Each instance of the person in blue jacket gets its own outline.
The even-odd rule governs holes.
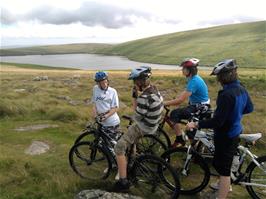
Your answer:
[[[213,162],[214,167],[220,176],[218,183],[211,184],[211,188],[218,189],[218,199],[225,199],[230,189],[230,176],[233,157],[236,153],[239,142],[239,136],[242,132],[243,128],[241,124],[241,120],[244,114],[249,113],[253,111],[253,105],[249,95],[245,88],[241,85],[238,79],[237,74],[237,65],[235,59],[227,59],[215,65],[211,75],[216,75],[218,81],[222,85],[223,89],[219,91],[216,103],[217,105],[213,118],[206,120],[201,120],[197,123],[198,122],[191,122],[187,124],[187,129],[200,128],[214,128],[214,140],[215,150]]]

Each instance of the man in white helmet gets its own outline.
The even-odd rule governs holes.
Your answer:
[[[156,87],[150,84],[151,68],[147,67],[140,67],[136,69],[133,69],[129,76],[128,80],[133,80],[134,84],[132,95],[133,99],[133,107],[135,111],[134,118],[135,123],[128,128],[128,132],[124,134],[119,140],[115,147],[115,150],[118,168],[120,179],[115,183],[113,191],[124,191],[129,189],[129,183],[127,179],[127,163],[125,155],[127,149],[133,144],[141,137],[145,134],[151,134],[156,132],[158,127],[159,122],[161,118],[161,114],[163,110],[163,99]]]

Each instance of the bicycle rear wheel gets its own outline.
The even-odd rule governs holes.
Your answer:
[[[197,193],[204,189],[207,185],[209,181],[210,177],[210,171],[207,164],[201,156],[197,153],[193,151],[189,155],[192,157],[188,158],[187,149],[188,148],[174,148],[176,149],[171,149],[165,152],[162,156],[162,158],[168,162],[174,169],[174,171],[178,173],[179,174],[179,178],[181,185],[180,193],[182,194],[186,194],[188,195]]]
[[[167,148],[162,141],[155,136],[150,134],[146,135],[145,135],[139,139],[136,146],[137,148],[137,153],[142,154],[148,154],[155,155],[159,157],[164,153]]]
[[[111,161],[109,157],[107,152],[102,148],[97,146],[90,142],[80,142],[78,143],[72,147],[69,153],[69,159],[70,165],[74,172],[83,178],[92,180],[101,179],[105,179],[109,176],[112,166]]]
[[[171,166],[162,159],[156,156],[152,155],[141,155],[135,159],[134,163],[132,167],[129,172],[129,178],[134,186],[131,190],[132,192],[136,192],[136,194],[140,193],[146,198],[164,198],[175,199],[179,197],[180,186],[178,176],[174,171]]]
[[[266,198],[266,156],[262,156],[256,159],[260,165],[260,167],[258,167],[253,161],[248,167],[246,173],[248,173],[248,176],[246,181],[250,183],[253,183],[254,185],[245,186],[248,192],[253,199],[262,199]]]

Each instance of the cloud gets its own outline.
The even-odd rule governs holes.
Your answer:
[[[29,12],[22,15],[12,15],[8,10],[4,9],[2,10],[1,23],[4,24],[12,24],[21,21],[38,21],[39,23],[48,24],[62,25],[74,23],[80,23],[86,26],[90,26],[91,27],[99,25],[107,28],[114,29],[121,28],[125,26],[130,26],[134,24],[134,19],[141,18],[147,20],[151,20],[151,14],[131,9],[124,9],[113,5],[103,4],[95,2],[84,2],[78,9],[74,10],[66,10],[59,8],[48,6],[44,6],[38,7],[34,9]]]
[[[1,8],[1,19],[0,19],[2,24],[11,24],[16,22],[16,16],[14,15],[6,9],[5,8]]]
[[[198,24],[199,26],[214,25],[221,25],[226,24],[241,23],[245,22],[258,21],[262,19],[256,17],[250,16],[245,16],[239,15],[237,16],[232,16],[225,18],[216,18],[216,19],[200,21]]]

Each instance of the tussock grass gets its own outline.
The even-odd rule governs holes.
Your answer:
[[[60,71],[54,70],[45,72],[49,77],[48,81],[34,82],[32,78],[44,72],[32,69],[20,69],[18,73],[13,65],[12,70],[3,67],[0,76],[1,81],[0,88],[0,184],[0,191],[1,199],[17,198],[34,199],[40,198],[49,199],[56,199],[60,198],[65,199],[73,198],[78,192],[84,189],[97,188],[105,189],[106,187],[110,187],[113,182],[113,178],[110,178],[105,181],[97,181],[93,182],[80,179],[70,168],[68,161],[68,153],[75,139],[91,118],[91,105],[84,102],[90,100],[93,86],[96,82],[92,79],[94,71]],[[265,106],[266,96],[266,87],[265,70],[244,70],[240,69],[239,73],[241,80],[248,90],[255,105],[255,109],[254,113],[245,116],[243,120],[244,128],[245,133],[263,132],[263,137],[253,149],[258,154],[264,154],[266,143],[266,119],[266,110]],[[152,80],[161,92],[166,100],[174,98],[185,86],[185,81],[180,72],[176,71],[166,71],[154,70]],[[131,90],[132,82],[127,80],[129,71],[110,71],[110,82],[111,86],[117,89],[121,103],[124,107],[119,109],[119,115],[128,114],[132,114],[131,103]],[[50,149],[47,153],[35,156],[26,155],[24,152],[30,145],[35,140],[44,142],[49,144]],[[215,107],[215,103],[217,92],[220,88],[214,77],[209,77],[209,71],[199,71],[206,81],[209,87],[213,107]],[[58,127],[26,132],[18,132],[13,129],[36,124],[57,124]],[[229,198],[250,198],[247,193],[242,187],[234,187],[234,192],[230,194]],[[80,74],[81,78],[74,82],[73,79],[73,74]],[[126,129],[127,122],[122,119],[122,129]],[[80,102],[76,105],[72,105],[69,100]],[[26,89],[22,92],[16,92],[15,89]],[[167,127],[166,130],[173,134]]]

